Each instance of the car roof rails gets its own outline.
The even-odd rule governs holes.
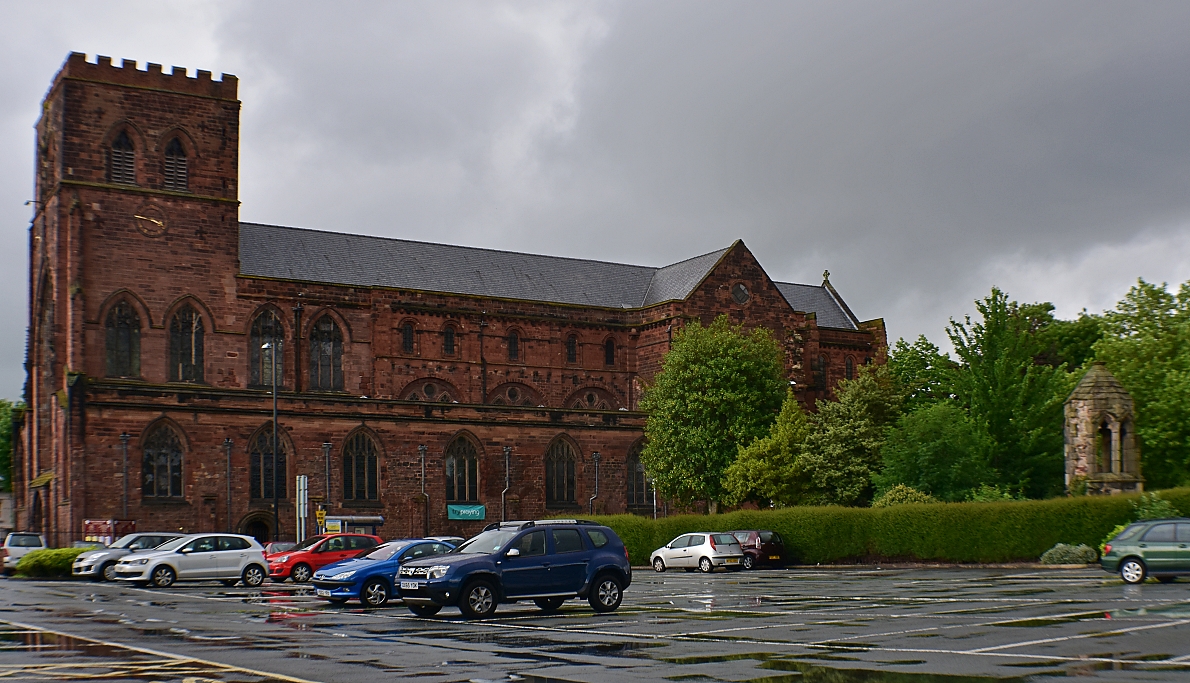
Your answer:
[[[601,524],[592,520],[572,519],[545,519],[547,520],[494,522],[484,527],[482,531],[487,531],[502,528],[510,528],[523,529],[536,526],[555,525],[574,525],[601,526]]]

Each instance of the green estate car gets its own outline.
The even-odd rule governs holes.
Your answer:
[[[1190,518],[1142,520],[1127,527],[1106,544],[1100,561],[1102,569],[1113,573],[1117,572],[1127,584],[1140,584],[1150,575],[1163,583],[1171,582],[1179,575],[1190,575]]]

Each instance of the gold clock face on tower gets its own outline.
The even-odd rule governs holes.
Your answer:
[[[133,223],[138,230],[145,235],[151,237],[155,237],[160,236],[166,232],[167,228],[167,220],[164,211],[157,206],[152,204],[146,204],[138,209],[133,216]]]

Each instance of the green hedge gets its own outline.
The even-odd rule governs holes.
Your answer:
[[[32,551],[20,558],[16,566],[16,575],[27,577],[69,577],[72,573],[72,564],[76,557],[85,552],[91,552],[95,548],[57,548]]]
[[[780,532],[789,555],[797,564],[843,563],[867,560],[915,560],[976,563],[1035,561],[1056,543],[1097,546],[1116,525],[1131,521],[1133,496],[1083,496],[1036,501],[1010,501],[982,503],[907,504],[884,508],[800,507],[760,511],[744,510],[721,515],[689,515],[657,519],[631,515],[602,516],[597,519],[615,530],[625,542],[633,565],[647,565],[651,552],[681,534],[696,531],[727,531],[739,529],[766,529]],[[1190,487],[1162,491],[1160,496],[1174,504],[1183,514],[1190,513]]]

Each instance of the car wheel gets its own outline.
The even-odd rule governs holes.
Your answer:
[[[380,579],[374,579],[365,584],[360,595],[360,601],[363,606],[371,608],[380,607],[386,604],[389,598],[389,591],[385,582]]]
[[[752,570],[754,567],[754,561],[751,555],[745,555],[742,561],[742,565],[743,569],[748,570]]]
[[[698,569],[703,573],[710,573],[714,571],[714,567],[710,559],[706,557],[702,557],[699,561]]]
[[[294,566],[291,570],[290,577],[294,583],[305,583],[309,581],[312,573],[308,564],[301,563]]]
[[[611,612],[619,607],[623,597],[621,583],[612,574],[604,574],[597,578],[591,590],[588,601],[592,608],[599,613]]]
[[[497,599],[495,590],[492,584],[485,580],[478,580],[469,584],[464,590],[459,605],[460,610],[465,618],[473,619],[490,617],[495,611],[497,606]]]
[[[1128,558],[1121,563],[1119,571],[1121,577],[1124,582],[1130,584],[1140,584],[1145,580],[1147,572],[1145,565],[1140,559],[1134,558]]]
[[[103,564],[96,576],[105,581],[113,582],[117,580],[114,561]]]
[[[656,572],[661,573],[665,571],[666,567],[664,562],[662,558],[658,557],[653,560],[652,566]]]
[[[172,585],[176,579],[176,574],[172,568],[166,565],[161,565],[153,569],[151,576],[151,584],[159,588],[166,588]]]
[[[534,600],[535,605],[544,612],[549,613],[557,611],[565,601],[565,599],[561,597],[553,597],[549,598],[539,598]]]
[[[245,568],[242,574],[241,579],[246,586],[253,588],[257,588],[263,584],[266,576],[264,570],[258,565],[253,564]]]
[[[412,613],[419,617],[427,618],[435,615],[440,611],[441,607],[437,605],[408,605],[409,608]]]

